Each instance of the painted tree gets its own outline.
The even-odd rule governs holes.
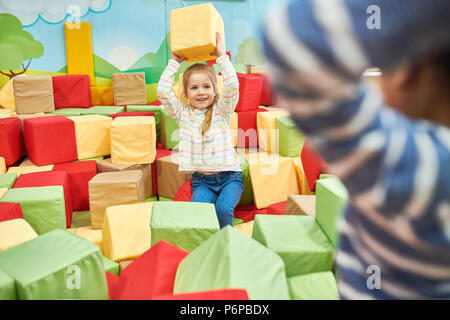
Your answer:
[[[26,72],[31,62],[32,58],[38,58],[43,55],[44,47],[39,41],[35,40],[29,32],[23,30],[22,24],[18,18],[10,14],[0,14],[0,70],[4,69],[9,70],[9,73],[0,71],[0,73],[11,78],[15,76]],[[12,71],[22,68],[23,70],[16,72]],[[24,63],[25,61],[29,61],[25,67]]]
[[[260,65],[264,64],[265,60],[263,53],[258,41],[250,37],[246,37],[243,41],[238,47],[238,52],[235,58],[235,64],[244,64],[249,66],[254,65]]]

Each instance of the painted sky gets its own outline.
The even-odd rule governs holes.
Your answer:
[[[227,50],[231,51],[232,56],[237,54],[237,48],[246,36],[260,41],[260,24],[267,9],[275,0],[184,1],[178,0],[28,0],[0,0],[0,13],[8,12],[17,16],[24,25],[24,29],[32,34],[34,38],[44,44],[44,55],[40,58],[33,60],[31,70],[57,71],[66,65],[63,22],[77,20],[90,22],[92,26],[93,49],[94,53],[123,70],[147,53],[157,51],[166,34],[169,30],[169,11],[180,7],[209,2],[213,3],[224,19],[227,45]],[[81,17],[73,18],[69,13]]]

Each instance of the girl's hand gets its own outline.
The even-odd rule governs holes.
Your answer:
[[[182,62],[187,60],[186,58],[182,57],[181,57],[177,55],[172,52],[171,53],[171,58],[179,63],[183,63]]]
[[[222,37],[220,33],[218,32],[216,32],[216,50],[210,54],[213,56],[215,56],[220,57],[226,54],[226,53]]]

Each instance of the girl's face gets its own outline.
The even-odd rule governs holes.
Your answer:
[[[201,110],[205,109],[213,103],[216,93],[212,82],[210,78],[207,73],[202,72],[198,72],[190,75],[188,80],[187,91],[187,96],[190,104],[193,108]]]

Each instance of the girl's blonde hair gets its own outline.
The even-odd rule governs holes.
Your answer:
[[[197,63],[187,68],[183,75],[183,89],[184,91],[182,97],[182,103],[189,106],[194,109],[190,104],[188,98],[188,84],[190,76],[194,73],[206,73],[209,77],[213,85],[214,90],[216,94],[212,103],[206,110],[204,122],[203,120],[201,131],[203,136],[205,132],[209,129],[211,124],[213,107],[219,99],[219,94],[217,88],[217,80],[216,75],[213,69],[206,64]]]

